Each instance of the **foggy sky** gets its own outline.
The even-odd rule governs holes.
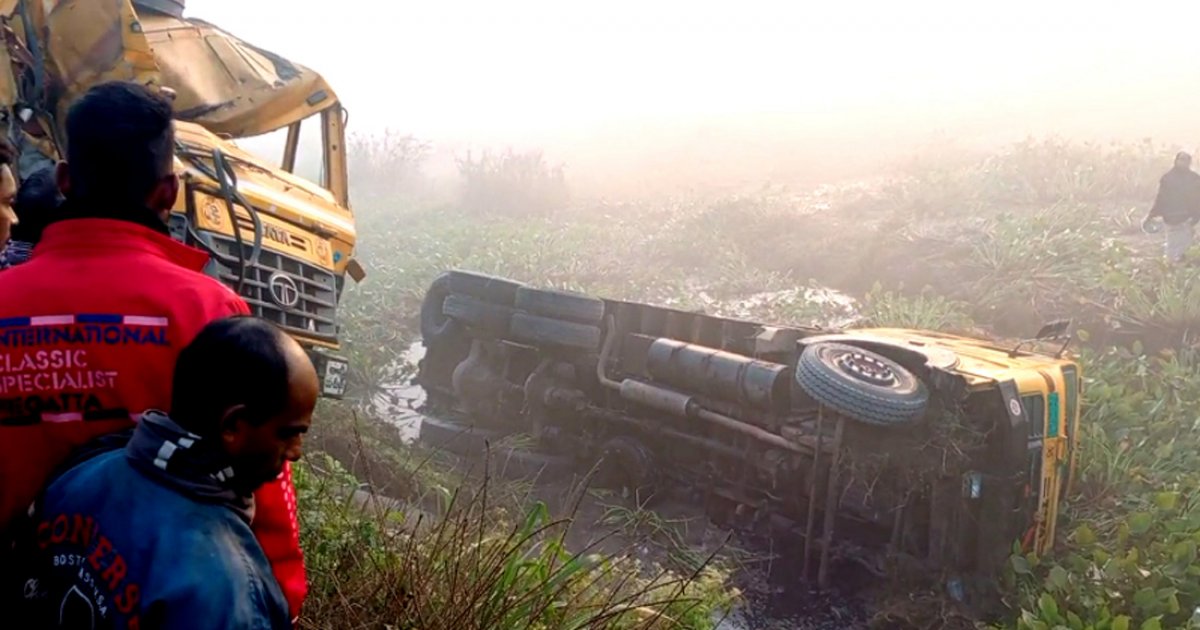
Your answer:
[[[404,2],[356,0],[188,0],[189,14],[218,24],[239,37],[316,69],[328,78],[352,112],[351,128],[364,131],[388,127],[442,142],[546,147],[573,157],[575,163],[640,146],[686,146],[706,139],[732,143],[739,150],[772,150],[773,143],[843,145],[855,151],[883,150],[939,134],[970,140],[1000,141],[1050,133],[1099,139],[1151,137],[1189,147],[1200,146],[1200,7],[1195,3],[1144,3],[1138,8],[1104,8],[1100,2],[702,2],[678,0],[501,2],[482,0]]]

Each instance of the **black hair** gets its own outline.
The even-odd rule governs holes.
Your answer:
[[[216,436],[223,413],[233,406],[245,405],[247,421],[261,423],[283,412],[289,401],[289,370],[282,346],[288,337],[279,328],[266,321],[249,316],[235,316],[214,321],[206,326],[179,354],[174,374],[170,416],[180,426],[203,437]]]
[[[62,197],[58,187],[53,166],[47,166],[36,171],[22,181],[19,187],[14,206],[19,222],[11,227],[11,239],[35,244],[40,241],[44,228],[56,220]]]
[[[130,82],[108,82],[92,88],[70,107],[67,117],[67,160],[70,178],[69,198],[76,212],[86,212],[88,216],[144,221],[147,199],[157,184],[173,171],[174,133],[171,102],[144,86]]]

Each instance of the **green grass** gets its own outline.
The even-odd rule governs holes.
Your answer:
[[[962,333],[969,332],[973,325],[971,318],[966,314],[967,308],[966,304],[934,294],[928,289],[915,296],[906,295],[900,291],[886,291],[877,283],[863,300],[863,324],[878,327],[892,327]]]
[[[565,543],[576,518],[572,504],[559,516],[532,494],[528,484],[493,479],[485,466],[479,470],[459,468],[431,453],[398,444],[377,426],[361,422],[339,406],[326,406],[309,442],[309,454],[295,472],[310,591],[301,628],[427,628],[434,629],[599,628],[630,629],[712,627],[737,598],[726,583],[726,573],[704,556],[684,568],[667,569],[634,561],[631,548],[603,554],[597,548],[606,538],[601,531],[593,535],[594,542],[572,550]],[[320,449],[332,446],[337,457]]]
[[[486,482],[456,491],[440,512],[429,514],[379,511],[349,500],[359,483],[330,457],[317,455],[296,470],[304,541],[312,591],[302,628],[364,628],[389,627],[441,629],[544,628],[700,628],[712,626],[714,616],[732,600],[719,573],[708,571],[704,563],[685,574],[641,566],[619,555],[594,554],[591,549],[569,550],[564,542],[571,518],[553,518],[545,505],[534,501],[521,512],[510,512],[503,502],[492,503]]]

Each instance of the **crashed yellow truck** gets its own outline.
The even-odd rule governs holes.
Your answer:
[[[1059,505],[1071,476],[1078,446],[1081,376],[1077,363],[1064,357],[1070,322],[1051,323],[1027,342],[1005,347],[984,341],[924,331],[885,329],[833,330],[759,323],[543,289],[479,273],[451,270],[437,279],[426,293],[420,321],[426,351],[416,379],[426,392],[430,418],[423,421],[420,439],[434,447],[471,455],[509,443],[504,436],[525,433],[531,446],[491,454],[511,470],[560,478],[593,471],[593,483],[635,494],[640,502],[678,492],[702,502],[711,519],[731,528],[792,543],[794,565],[806,577],[828,583],[831,566],[862,566],[881,576],[905,567],[940,577],[960,597],[984,597],[1015,544],[1028,551],[1048,552],[1054,539]]]
[[[184,184],[171,219],[172,235],[212,254],[209,272],[242,294],[255,314],[279,324],[305,346],[318,364],[326,396],[343,395],[347,363],[335,355],[339,341],[337,308],[347,274],[359,281],[364,273],[353,257],[356,238],[354,218],[350,209],[345,148],[346,113],[333,89],[314,71],[238,39],[221,28],[184,15],[185,0],[119,0],[104,2],[77,0],[0,0],[0,26],[6,44],[0,50],[0,128],[20,151],[19,168],[23,177],[63,156],[65,113],[71,102],[94,85],[111,80],[135,81],[159,89],[174,101],[177,123],[176,169]],[[320,181],[312,182],[295,174],[301,149],[301,128],[320,131]],[[232,140],[273,133],[287,134],[278,163],[272,163],[238,147]]]

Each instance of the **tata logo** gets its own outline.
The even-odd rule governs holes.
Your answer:
[[[290,277],[280,272],[275,272],[269,279],[268,286],[271,299],[278,305],[286,309],[291,309],[297,306],[300,300],[300,293],[299,288],[295,281]]]

